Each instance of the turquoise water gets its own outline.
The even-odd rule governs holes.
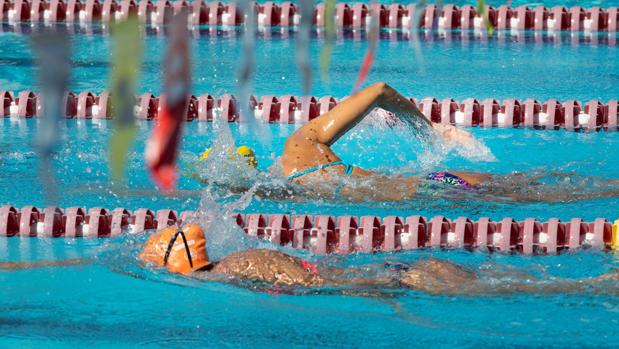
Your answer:
[[[615,45],[573,44],[570,34],[559,37],[559,43],[536,43],[532,33],[526,33],[522,40],[506,38],[502,41],[495,39],[484,42],[472,39],[468,42],[437,39],[420,41],[421,61],[417,61],[414,47],[407,41],[381,40],[378,45],[378,52],[367,82],[386,81],[406,95],[418,97],[432,96],[439,98],[449,97],[462,100],[466,98],[533,98],[544,100],[549,98],[582,100],[599,99],[603,101],[616,98],[619,81],[619,47]],[[210,93],[216,95],[235,92],[237,66],[242,40],[225,36],[201,36],[192,40],[193,64],[193,90],[195,94]],[[301,80],[294,55],[295,41],[276,36],[272,39],[257,39],[256,44],[256,71],[253,92],[258,95],[302,94]],[[339,97],[349,95],[369,42],[344,39],[336,41],[331,60],[329,82],[325,83],[320,80],[318,69],[322,40],[313,38],[310,49],[314,72],[312,94],[318,96],[330,94]],[[108,35],[77,35],[72,37],[73,47],[73,65],[71,90],[100,92],[106,89],[110,56]],[[4,89],[18,91],[36,88],[36,71],[28,36],[2,32],[0,36],[0,86]],[[147,35],[140,92],[158,92],[161,88],[160,58],[166,43],[165,36]]]
[[[95,261],[89,266],[0,273],[0,347],[188,347],[429,347],[503,346],[508,347],[618,347],[619,298],[606,294],[591,294],[496,297],[450,297],[411,292],[389,299],[317,295],[294,296],[257,293],[224,284],[197,282],[140,267],[134,257],[142,237],[101,240],[37,239],[0,239],[0,260],[20,261],[88,257]],[[619,80],[616,45],[557,45],[526,42],[449,42],[422,40],[423,63],[413,60],[414,50],[407,41],[381,41],[370,81],[385,80],[409,96],[500,98],[616,99]],[[498,160],[493,162],[468,160],[454,151],[446,155],[422,153],[411,138],[371,124],[361,126],[336,144],[336,150],[345,160],[380,171],[408,173],[443,168],[485,171],[496,173],[554,171],[598,176],[607,179],[619,179],[619,133],[577,133],[524,130],[473,130],[474,134],[486,143]],[[503,218],[507,216],[518,218],[618,218],[619,197],[558,204],[498,203],[475,200],[460,203],[439,198],[422,198],[399,205],[378,203],[348,204],[337,202],[295,202],[253,199],[244,212],[374,215],[412,214]],[[107,188],[106,150],[110,124],[69,120],[55,162],[62,196],[58,206],[196,209],[200,194],[168,199],[157,195],[112,195]],[[285,249],[314,261],[345,266],[394,260],[408,262],[430,256],[459,262],[478,270],[522,270],[541,276],[582,277],[595,276],[619,266],[616,255],[590,252],[541,257],[531,257],[451,251],[427,251],[325,258]],[[0,120],[0,204],[45,205],[38,175],[38,157],[32,145],[38,125],[37,120]],[[192,40],[194,56],[193,88],[196,94],[234,92],[240,40],[202,36]],[[300,94],[300,79],[294,64],[294,41],[287,39],[257,40],[255,94]],[[109,36],[74,35],[72,91],[103,91],[107,83]],[[0,35],[0,87],[12,90],[36,89],[35,70],[27,36],[7,33]],[[339,40],[334,50],[329,86],[315,79],[313,95],[332,94],[339,97],[349,94],[367,45],[365,41]],[[262,171],[276,161],[286,137],[295,129],[292,125],[268,125],[259,131],[271,140],[267,141],[236,125],[230,125],[237,143],[255,146]],[[165,44],[165,37],[148,36],[140,91],[160,91],[160,60]],[[212,124],[187,122],[182,146],[181,167],[192,161],[198,152],[213,143]],[[128,170],[129,185],[135,190],[153,187],[143,164],[143,146],[152,123],[142,123]],[[199,191],[201,184],[182,176],[179,188]],[[321,41],[314,40],[311,48],[316,68]],[[437,160],[433,166],[420,166],[420,154]]]
[[[417,160],[421,153],[416,142],[397,132],[384,130],[377,134],[372,129],[372,124],[362,125],[340,140],[333,149],[345,160],[363,167],[387,173],[422,173],[443,169],[478,171],[506,175],[513,172],[532,173],[564,172],[587,176],[594,175],[602,179],[617,179],[619,162],[616,152],[619,147],[619,133],[585,133],[500,129],[472,129],[473,133],[486,143],[496,157],[497,161],[478,161],[466,159],[453,150],[447,155],[428,155],[438,163],[421,166]],[[414,212],[429,216],[440,214],[455,218],[462,215],[475,219],[488,216],[496,220],[510,216],[517,219],[532,217],[542,220],[555,217],[567,220],[573,217],[581,217],[590,220],[600,217],[616,219],[619,198],[596,199],[569,203],[537,203],[489,202],[482,199],[467,201],[452,201],[439,197],[425,196],[407,203],[370,203],[354,204],[338,202],[326,202],[271,200],[253,200],[245,212],[347,215],[408,215]],[[108,181],[107,154],[108,124],[98,125],[88,121],[68,120],[65,134],[66,144],[56,157],[56,165],[62,192],[60,207],[81,206],[125,207],[131,209],[142,207],[153,209],[172,208],[179,211],[196,209],[200,198],[199,192],[177,198],[163,197],[157,194],[132,196],[121,193],[112,196]],[[44,192],[39,178],[37,156],[30,143],[36,138],[37,120],[5,120],[0,121],[0,164],[5,170],[0,179],[0,186],[10,190],[0,203],[9,203],[19,207],[27,205],[45,205]],[[293,125],[267,125],[261,133],[270,136],[270,141],[260,141],[254,132],[249,132],[232,123],[231,128],[237,144],[248,144],[257,151],[260,170],[266,171],[281,153],[286,138],[297,127]],[[182,146],[181,169],[195,161],[198,154],[213,143],[213,125],[208,123],[191,122],[186,124]],[[130,158],[128,177],[131,190],[153,189],[153,185],[143,162],[143,147],[152,123],[140,123],[140,134],[135,144],[135,152]],[[178,188],[188,190],[198,190],[202,185],[189,177],[182,177]],[[573,175],[567,175],[562,179],[580,181]]]

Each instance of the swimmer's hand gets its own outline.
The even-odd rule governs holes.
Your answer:
[[[474,143],[475,139],[470,132],[464,130],[451,125],[445,124],[434,123],[433,126],[434,130],[445,140],[458,143],[464,145]]]
[[[496,158],[491,151],[482,141],[477,139],[469,132],[451,125],[437,123],[432,125],[434,130],[438,133],[441,138],[455,147],[460,155],[472,161],[496,161]]]

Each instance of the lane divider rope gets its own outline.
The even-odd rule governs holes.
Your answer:
[[[602,217],[589,222],[577,217],[565,223],[556,218],[541,222],[533,218],[517,221],[509,217],[496,221],[484,217],[474,221],[464,216],[451,221],[443,216],[426,217],[415,215],[406,217],[348,216],[264,214],[235,214],[231,217],[247,235],[266,240],[278,245],[286,245],[320,254],[336,253],[340,254],[382,252],[428,248],[481,250],[493,252],[505,252],[525,254],[556,254],[570,250],[589,248],[607,251],[619,248],[617,237],[618,220],[613,224]],[[38,208],[33,206],[27,206],[19,210],[12,206],[0,206],[0,237],[26,237],[103,238],[160,229],[179,224],[193,216],[194,212],[185,211],[178,215],[176,211],[168,209],[153,211],[141,207],[133,212],[123,208],[111,210],[96,206],[88,210],[80,207],[71,207],[64,210],[57,207]]]
[[[612,100],[605,104],[598,100],[592,100],[585,103],[575,100],[560,102],[554,98],[541,102],[531,98],[525,100],[507,99],[501,101],[491,98],[480,100],[473,98],[457,101],[451,98],[439,99],[427,97],[420,100],[413,98],[409,98],[433,122],[469,127],[492,128],[496,127],[513,128],[523,127],[550,130],[564,129],[571,131],[617,131],[619,127],[619,101]],[[250,96],[250,105],[257,120],[267,123],[284,123],[288,124],[305,123],[334,108],[339,101],[334,97],[294,96],[290,95],[280,96],[267,95],[260,97]],[[239,116],[236,98],[228,93],[218,97],[207,94],[188,96],[188,108],[186,120],[211,121],[217,115],[230,122],[242,121]],[[66,117],[80,119],[106,119],[110,117],[110,96],[108,92],[97,94],[90,92],[82,92],[78,94],[67,92],[64,97],[66,102]],[[31,91],[21,91],[16,95],[9,91],[0,91],[0,112],[4,117],[21,118],[30,118],[38,115],[41,107],[37,94]],[[138,119],[149,120],[156,119],[161,97],[148,92],[136,97],[135,112]]]
[[[577,33],[567,32],[539,31],[535,32],[514,30],[506,31],[495,31],[493,35],[489,35],[484,31],[458,30],[451,31],[431,30],[426,30],[415,32],[408,30],[390,30],[379,31],[379,39],[391,41],[408,41],[413,39],[429,43],[442,42],[449,44],[458,43],[465,45],[475,41],[486,42],[496,42],[500,44],[527,43],[577,46],[582,45],[590,45],[617,46],[619,39],[617,32],[589,32]],[[241,37],[243,32],[236,27],[221,27],[193,26],[190,32],[192,37],[197,38],[203,37],[217,39],[221,38],[232,39]],[[89,36],[96,35],[110,35],[110,27],[106,25],[62,22],[47,25],[61,28],[69,34],[77,34]],[[279,29],[256,31],[256,37],[267,40],[273,39],[280,40],[296,37],[297,33],[294,28],[281,28]],[[40,28],[24,22],[0,25],[0,33],[30,34],[38,32]],[[340,41],[347,40],[365,40],[367,36],[366,30],[358,30],[342,28],[335,31],[335,38]],[[158,36],[168,34],[166,26],[141,28],[143,35],[154,35]],[[325,31],[321,30],[314,33],[315,37],[319,39],[325,39]]]
[[[234,3],[194,1],[144,0],[137,1],[131,0],[84,0],[0,0],[0,21],[13,22],[76,22],[83,23],[102,22],[106,23],[125,19],[131,14],[136,14],[142,23],[153,26],[160,26],[168,23],[173,15],[184,9],[189,9],[189,23],[196,26],[201,25],[233,27],[243,25],[246,17]],[[369,25],[371,13],[377,13],[380,27],[400,30],[415,27],[428,30],[439,29],[445,30],[462,29],[485,30],[484,20],[472,5],[456,6],[452,4],[447,4],[440,8],[434,4],[430,4],[420,9],[414,4],[371,4],[338,2],[335,11],[335,27],[340,28],[365,28]],[[542,5],[535,7],[502,5],[496,8],[486,5],[486,11],[490,23],[499,30],[507,30],[617,32],[619,17],[618,7],[601,8],[596,6],[589,8],[578,6],[568,8],[559,5],[548,9]],[[276,3],[270,1],[263,3],[254,3],[254,8],[259,28],[282,27],[299,27],[301,14],[297,4],[290,2]],[[313,23],[316,28],[325,28],[325,10],[324,3],[318,3],[313,12]],[[413,23],[416,17],[414,11],[422,11],[418,23]]]

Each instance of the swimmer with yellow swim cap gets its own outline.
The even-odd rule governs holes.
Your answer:
[[[287,139],[281,156],[282,174],[294,185],[283,188],[265,188],[265,196],[272,198],[284,198],[309,197],[342,199],[348,201],[369,201],[392,202],[408,201],[421,194],[434,197],[440,191],[455,199],[470,199],[470,195],[476,195],[485,200],[493,201],[560,202],[619,196],[619,181],[591,180],[598,183],[616,186],[594,192],[576,190],[539,181],[540,177],[518,175],[499,176],[488,173],[461,171],[439,171],[417,176],[387,175],[363,169],[342,160],[331,148],[334,143],[352,129],[376,108],[381,108],[391,113],[394,119],[427,136],[441,138],[460,148],[489,152],[483,143],[475,139],[469,132],[450,125],[432,122],[409,100],[385,83],[376,83],[343,100],[328,112],[312,120],[298,129]],[[255,154],[251,148],[245,146],[238,148],[235,156],[242,156],[254,168],[257,164]],[[240,181],[239,186],[230,190],[242,190],[249,182]],[[210,153],[207,149],[201,158],[208,158]],[[531,195],[531,186],[536,188],[535,195]],[[466,190],[467,195],[457,195]],[[565,178],[573,175],[564,173]]]
[[[311,288],[314,292],[321,287],[348,286],[353,288],[339,292],[345,294],[359,294],[372,295],[373,291],[405,288],[433,294],[461,295],[472,296],[476,294],[497,295],[530,293],[539,294],[577,292],[608,292],[619,295],[619,272],[579,279],[561,279],[553,277],[546,279],[538,279],[534,276],[516,272],[496,284],[496,275],[489,275],[482,270],[477,271],[446,261],[431,259],[419,261],[413,264],[389,263],[343,269],[330,267],[322,267],[304,260],[275,250],[253,249],[230,254],[218,261],[208,260],[206,235],[198,224],[185,224],[182,228],[172,227],[161,230],[151,235],[145,243],[139,257],[142,262],[152,266],[166,268],[169,272],[204,280],[228,282],[258,290],[257,285],[271,285],[270,291],[282,291],[285,286],[290,292],[296,288]],[[32,268],[82,264],[90,262],[81,258],[61,261],[23,262],[0,262],[0,270],[15,270]]]
[[[281,161],[284,174],[291,181],[299,185],[311,187],[313,191],[323,190],[317,194],[322,197],[335,196],[354,201],[407,201],[420,194],[434,195],[441,190],[456,200],[458,191],[466,191],[469,195],[463,196],[469,200],[471,195],[477,195],[484,200],[538,202],[567,202],[597,198],[619,196],[619,181],[592,179],[590,181],[610,187],[593,192],[580,191],[539,181],[540,177],[517,174],[502,176],[486,173],[463,171],[440,171],[418,176],[390,176],[366,170],[343,161],[330,147],[378,107],[390,112],[395,121],[399,121],[425,135],[441,138],[460,148],[477,150],[486,148],[468,132],[451,125],[432,122],[408,99],[384,82],[378,82],[343,100],[328,112],[312,120],[294,132],[286,141]],[[553,175],[568,178],[574,175],[568,173]],[[529,190],[535,185],[535,195]],[[362,186],[354,185],[356,178]],[[332,186],[317,185],[330,182]]]
[[[257,167],[257,160],[254,152],[252,148],[248,146],[244,145],[240,146],[236,149],[236,154],[231,154],[231,157],[238,156],[242,157],[246,160],[247,164],[255,168]],[[204,161],[208,159],[212,151],[212,148],[207,148],[201,155],[199,159],[200,161]]]

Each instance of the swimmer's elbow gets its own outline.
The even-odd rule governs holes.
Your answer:
[[[370,89],[378,96],[382,96],[387,95],[390,93],[394,92],[395,90],[385,82],[378,82],[373,84],[368,87]]]

